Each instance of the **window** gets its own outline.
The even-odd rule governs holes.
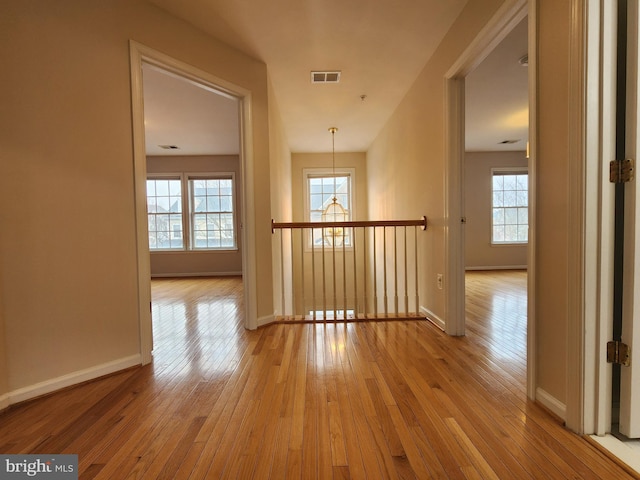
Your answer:
[[[171,250],[184,248],[182,206],[182,190],[180,178],[152,178],[147,180],[147,200],[149,243],[150,250]]]
[[[495,168],[492,172],[492,244],[515,244],[528,242],[528,174],[526,170],[519,169],[501,170]]]
[[[169,176],[150,176],[147,181],[147,195],[149,247],[151,251],[193,250],[229,250],[237,248],[235,228],[234,174],[221,174],[201,176],[192,176],[177,174]]]
[[[233,201],[233,179],[203,179],[189,179],[191,196],[192,214],[192,248],[197,249],[204,249],[235,248],[234,216]]]
[[[353,180],[354,169],[342,169],[334,173],[323,169],[304,169],[305,180],[306,220],[312,222],[320,222],[325,221],[321,215],[332,202],[334,197],[341,206],[345,209],[347,221],[352,220],[354,209]],[[327,246],[331,246],[331,242],[323,237],[323,228],[313,229],[309,236],[309,246],[320,247],[323,243]],[[344,233],[344,246],[351,246],[351,229],[346,229]]]

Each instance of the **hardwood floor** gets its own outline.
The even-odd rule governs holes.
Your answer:
[[[566,430],[556,419],[525,397],[526,272],[476,272],[467,276],[468,336],[452,339],[427,321],[400,321],[377,323],[271,325],[253,332],[243,329],[242,282],[237,278],[153,281],[154,363],[11,408],[0,416],[0,453],[78,453],[81,479],[229,478],[378,479],[386,478],[519,479],[619,479],[634,478],[582,438]]]

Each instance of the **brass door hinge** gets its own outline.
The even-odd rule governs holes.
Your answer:
[[[626,159],[622,160],[614,160],[610,162],[610,183],[623,183],[630,182],[634,177],[634,163],[633,159]]]
[[[623,366],[630,366],[630,348],[625,344],[619,341],[611,341],[607,343],[607,362],[612,363],[619,364]]]

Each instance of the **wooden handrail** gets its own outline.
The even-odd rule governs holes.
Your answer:
[[[421,226],[423,231],[427,229],[427,219],[425,215],[419,220],[394,220],[372,221],[355,221],[333,222],[293,222],[283,223],[272,221],[272,233],[275,233],[275,229],[292,229],[311,228],[358,227],[392,227],[415,226]]]

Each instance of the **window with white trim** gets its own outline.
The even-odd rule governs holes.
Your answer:
[[[173,174],[149,176],[147,180],[147,207],[148,213],[149,247],[151,251],[202,250],[237,250],[235,207],[235,183],[233,174],[209,174],[203,175]]]
[[[304,169],[303,173],[305,180],[305,201],[306,205],[305,220],[311,222],[321,222],[326,221],[323,217],[323,213],[332,202],[334,197],[344,209],[346,214],[346,221],[353,220],[355,204],[354,185],[355,170],[350,168],[333,171],[325,169]],[[313,229],[309,236],[309,244],[320,248],[324,242],[326,247],[332,245],[323,235],[323,228]],[[346,247],[351,247],[351,229],[346,229],[344,233],[344,243]]]
[[[526,169],[492,169],[492,244],[524,244],[528,242],[528,173]]]
[[[228,249],[236,247],[234,220],[233,178],[190,178],[189,183],[192,209],[191,214],[192,240],[191,244],[193,249]]]
[[[181,177],[148,178],[147,183],[147,201],[149,244],[150,250],[184,250],[184,245],[182,205],[182,182]]]

